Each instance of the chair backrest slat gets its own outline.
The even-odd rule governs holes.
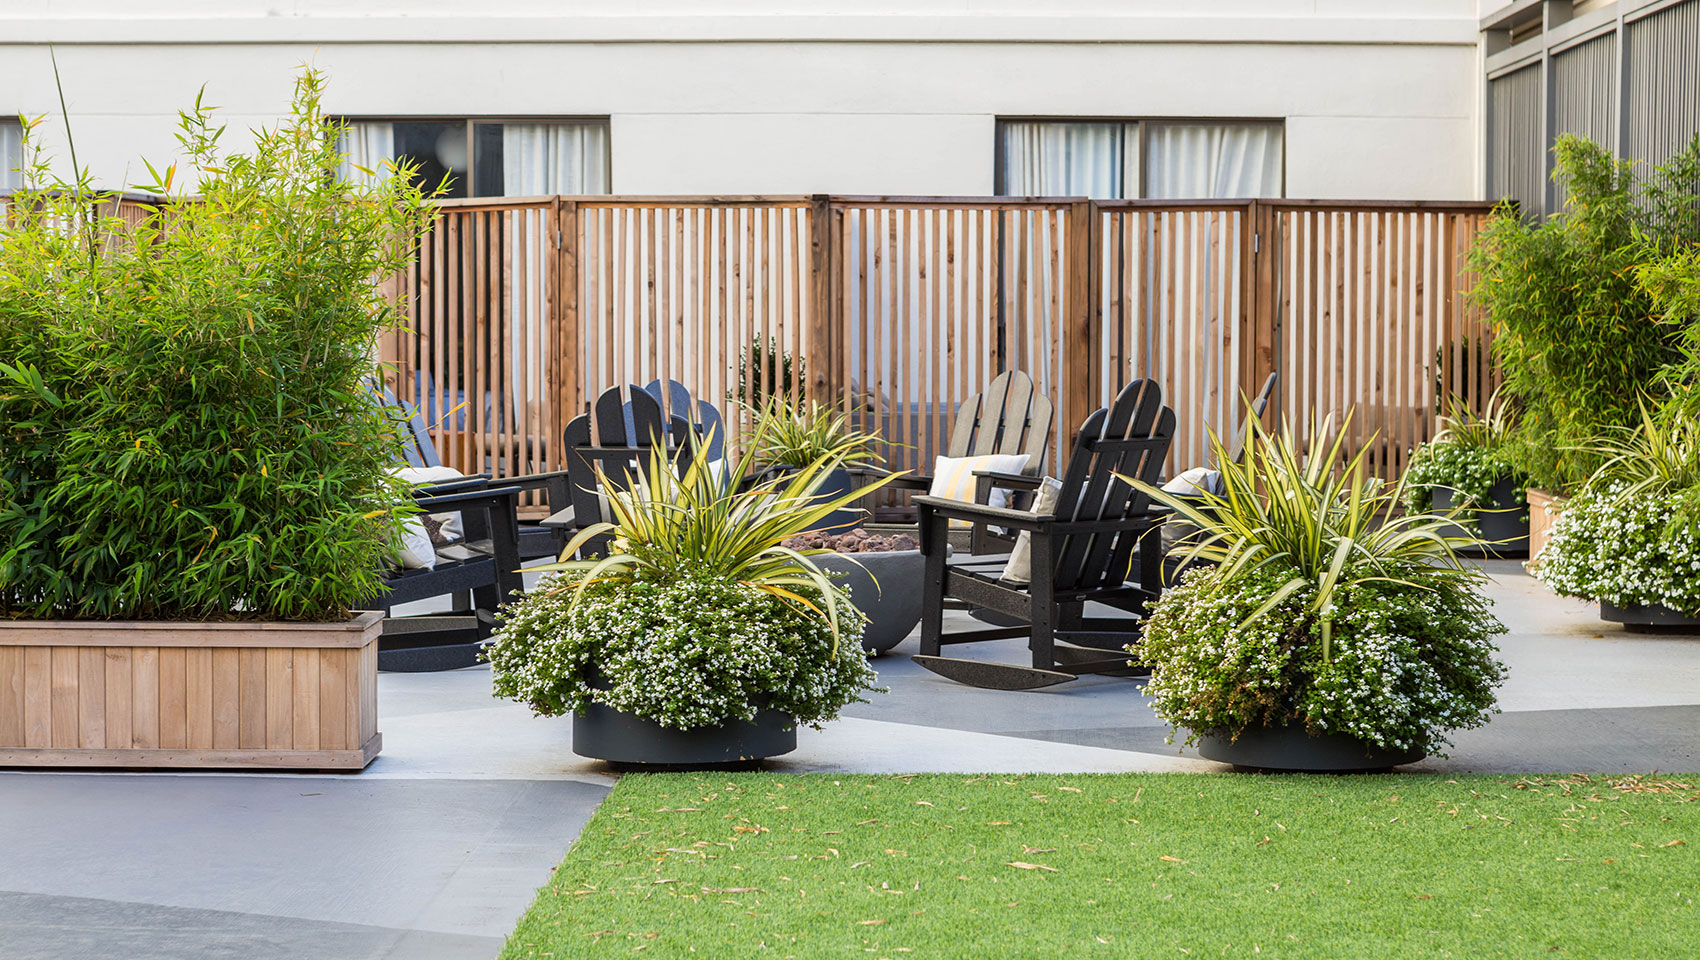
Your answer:
[[[699,455],[692,426],[683,416],[666,417],[656,397],[635,386],[629,388],[630,400],[622,398],[618,387],[606,389],[594,402],[590,413],[572,419],[563,431],[564,459],[574,516],[580,527],[611,519],[605,498],[611,492],[627,492],[650,474],[658,451],[666,464],[676,464],[680,472],[689,467],[689,457],[675,455],[678,449],[670,443],[671,438],[682,438],[691,457]],[[595,537],[581,548],[581,556],[605,555],[610,536]]]
[[[665,404],[668,418],[681,418],[708,445],[704,453],[711,461],[724,459],[725,428],[722,415],[717,407],[706,400],[694,400],[687,386],[676,380],[661,381],[657,379],[644,386],[643,391]],[[683,437],[674,437],[669,440],[675,447],[685,441]]]
[[[1058,516],[1073,520],[1123,519],[1147,511],[1148,497],[1118,477],[1117,473],[1154,483],[1158,478],[1175,430],[1175,413],[1163,405],[1161,391],[1154,380],[1138,380],[1125,386],[1111,405],[1092,414],[1083,425],[1069,460],[1059,497]],[[1065,535],[1053,547],[1055,574],[1053,582],[1059,590],[1092,589],[1113,586],[1125,578],[1128,560],[1136,546],[1137,537],[1127,532]]]
[[[957,411],[946,455],[953,457],[1029,453],[1028,474],[1036,474],[1042,471],[1052,425],[1053,405],[1043,393],[1036,390],[1031,378],[1023,371],[1007,371],[992,380],[984,392],[967,398]]]

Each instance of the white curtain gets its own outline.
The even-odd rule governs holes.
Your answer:
[[[1147,131],[1147,164],[1146,197],[1172,199],[1268,198],[1282,196],[1282,127],[1278,123],[1227,123],[1151,124]]]
[[[385,162],[394,159],[395,153],[393,124],[386,122],[348,124],[339,143],[339,150],[344,154],[338,173],[341,180],[373,185],[390,176]],[[366,169],[370,174],[361,171],[356,167]]]
[[[1136,196],[1139,181],[1138,124],[1112,122],[1005,121],[1002,125],[1002,194],[1010,196],[1084,196],[1096,199],[1117,199]]]
[[[20,188],[23,184],[23,175],[17,170],[22,164],[22,127],[16,122],[0,121],[0,190],[8,190]]]
[[[608,156],[608,130],[605,124],[539,123],[537,124],[503,124],[503,193],[508,196],[604,194],[610,191]]]

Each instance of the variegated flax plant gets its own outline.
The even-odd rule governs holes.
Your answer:
[[[1253,418],[1250,435],[1238,460],[1231,457],[1214,433],[1210,440],[1222,477],[1222,492],[1180,496],[1129,478],[1125,479],[1199,528],[1185,548],[1185,561],[1216,565],[1211,589],[1230,589],[1243,576],[1278,574],[1287,578],[1243,623],[1251,624],[1294,594],[1310,594],[1309,614],[1318,619],[1323,661],[1329,661],[1336,598],[1351,586],[1379,580],[1435,591],[1466,591],[1482,580],[1482,573],[1459,558],[1457,550],[1480,541],[1449,534],[1454,528],[1448,517],[1426,513],[1399,513],[1405,483],[1390,484],[1364,474],[1373,439],[1348,456],[1346,449],[1350,413],[1337,431],[1330,416],[1317,424],[1301,457],[1290,424],[1272,435]]]
[[[540,568],[577,574],[557,580],[558,588],[581,594],[589,585],[703,577],[749,585],[827,623],[837,638],[845,594],[811,558],[828,550],[796,550],[782,544],[901,475],[883,476],[856,490],[835,497],[820,494],[830,472],[845,464],[845,449],[823,451],[794,471],[742,482],[739,478],[755,475],[773,423],[764,420],[730,471],[682,448],[671,462],[658,447],[645,480],[634,483],[631,490],[607,497],[614,520],[584,527],[567,545],[562,558],[574,556],[587,540],[612,533],[609,555],[595,560],[566,560]],[[818,594],[819,603],[803,594]]]

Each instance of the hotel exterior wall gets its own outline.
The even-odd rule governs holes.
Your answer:
[[[611,119],[613,188],[618,193],[775,193],[990,194],[995,120],[999,116],[1280,118],[1286,120],[1288,196],[1453,199],[1480,196],[1480,102],[1474,5],[1467,2],[1174,4],[1121,4],[1076,2],[1068,15],[1021,16],[1014,4],[923,4],[903,14],[832,16],[825,1],[802,6],[739,2],[732,13],[691,17],[688,5],[653,2],[639,8],[662,16],[600,16],[592,3],[565,17],[535,16],[550,6],[529,0],[500,0],[482,6],[508,15],[465,20],[451,15],[466,4],[432,3],[406,17],[382,14],[356,18],[324,15],[339,8],[319,2],[286,4],[283,16],[211,16],[231,6],[178,1],[144,19],[107,0],[55,4],[56,19],[0,18],[0,112],[57,115],[58,108],[46,43],[55,44],[82,161],[110,186],[144,171],[138,157],[171,158],[174,111],[191,103],[203,83],[235,140],[285,110],[293,68],[311,61],[330,73],[329,109],[352,116],[606,116]]]

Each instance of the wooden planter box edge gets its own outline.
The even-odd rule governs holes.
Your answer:
[[[377,643],[384,617],[379,611],[362,611],[343,622],[0,621],[0,766],[362,770],[382,749],[376,716]]]

